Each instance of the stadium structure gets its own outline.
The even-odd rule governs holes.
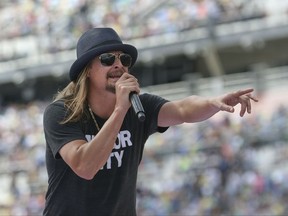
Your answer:
[[[261,102],[253,105],[252,114],[240,119],[237,114],[228,117],[219,113],[216,118],[197,124],[187,124],[169,128],[165,136],[153,135],[147,142],[143,159],[139,169],[137,206],[138,216],[158,215],[287,215],[288,186],[286,181],[288,174],[288,152],[287,148],[288,136],[288,98],[287,94],[288,70],[288,0],[276,1],[270,0],[108,0],[1,0],[0,5],[0,202],[0,215],[41,215],[45,202],[45,194],[47,187],[47,177],[45,163],[45,142],[42,125],[43,111],[55,93],[69,82],[68,73],[70,66],[76,58],[75,46],[80,33],[91,27],[111,26],[116,29],[125,41],[136,46],[139,52],[138,61],[131,71],[139,80],[143,92],[155,93],[168,99],[175,99],[194,94],[205,96],[211,96],[242,88],[253,87]]]
[[[243,1],[241,7],[234,6],[232,15],[222,14],[218,15],[208,14],[204,19],[196,21],[185,17],[179,21],[174,29],[168,29],[167,21],[163,23],[162,31],[151,33],[146,36],[126,36],[125,42],[135,45],[139,51],[139,57],[137,63],[131,72],[135,74],[144,90],[149,86],[149,91],[158,91],[158,88],[150,87],[158,85],[163,94],[168,95],[171,85],[161,85],[181,82],[172,87],[179,86],[186,88],[177,91],[188,91],[189,95],[195,83],[199,85],[202,89],[205,84],[200,82],[205,78],[216,78],[218,83],[227,80],[231,80],[233,86],[235,81],[240,79],[236,74],[242,73],[243,79],[257,76],[261,79],[271,79],[272,73],[282,81],[283,72],[287,71],[287,52],[288,19],[287,12],[282,8],[280,14],[278,9],[283,3],[277,8],[270,7],[270,1],[257,1]],[[45,35],[33,34],[27,34],[20,37],[2,38],[0,44],[0,74],[1,98],[2,102],[20,101],[24,102],[36,99],[47,99],[68,82],[68,72],[71,64],[76,58],[75,46],[77,38],[70,32],[65,32],[62,39],[52,38],[59,36],[55,33]],[[163,8],[167,10],[177,6],[177,1],[159,1],[156,5],[150,7],[144,14],[138,15],[130,25],[138,25],[161,12]],[[72,34],[66,49],[61,48],[68,33]],[[64,32],[67,27],[60,26]],[[252,74],[252,70],[258,72]],[[212,85],[208,82],[207,87]]]

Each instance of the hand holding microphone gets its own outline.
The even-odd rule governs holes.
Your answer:
[[[126,88],[119,88],[125,86],[126,86],[129,88],[125,90],[131,89],[129,95],[129,100],[135,113],[136,114],[139,121],[142,122],[145,120],[145,112],[139,97],[137,92],[135,89],[135,86],[139,87],[138,84],[137,79],[132,75],[128,73],[124,73],[118,81],[117,80],[116,86],[120,91]],[[134,90],[132,90],[132,86],[133,88]]]

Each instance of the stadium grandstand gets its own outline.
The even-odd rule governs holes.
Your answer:
[[[186,124],[171,128],[163,135],[154,134],[148,141],[139,173],[137,210],[139,216],[198,215],[288,215],[288,184],[286,180],[288,176],[288,95],[288,0],[277,1],[267,0],[68,0],[1,0],[0,5],[0,181],[0,215],[22,216],[41,215],[43,209],[47,179],[45,164],[45,143],[42,126],[43,111],[56,92],[69,82],[68,73],[70,66],[76,57],[75,47],[77,39],[82,32],[91,27],[111,26],[116,29],[125,41],[135,45],[139,51],[139,58],[131,73],[136,75],[144,92],[154,93],[169,99],[175,99],[194,94],[210,96],[241,88],[254,87],[260,100],[250,115],[243,118],[233,115],[220,114],[207,121],[197,124]]]

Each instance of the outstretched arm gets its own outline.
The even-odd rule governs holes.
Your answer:
[[[162,126],[162,127],[175,125],[187,122],[189,123],[202,121],[209,118],[215,114],[220,111],[224,111],[232,113],[234,112],[234,108],[237,104],[241,104],[240,116],[242,117],[246,112],[251,114],[251,100],[258,102],[258,100],[250,94],[255,90],[251,89],[244,89],[246,90],[241,90],[231,93],[226,94],[218,97],[209,98],[205,98],[198,96],[192,96],[185,98],[181,100],[173,101],[167,103],[163,105],[159,113],[158,120],[158,126]]]

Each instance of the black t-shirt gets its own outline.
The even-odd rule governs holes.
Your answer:
[[[140,98],[147,117],[144,122],[140,122],[137,118],[132,108],[128,110],[109,158],[101,170],[99,170],[92,180],[86,180],[76,175],[60,156],[59,151],[64,145],[73,140],[85,140],[90,141],[96,134],[97,130],[92,118],[86,115],[78,122],[63,124],[59,124],[65,116],[67,111],[65,110],[63,101],[58,101],[51,104],[46,108],[43,119],[46,142],[46,161],[48,176],[48,188],[46,196],[46,205],[43,214],[49,216],[77,216],[82,216],[97,215],[102,216],[109,215],[122,216],[136,215],[136,187],[138,167],[141,161],[143,152],[144,144],[150,135],[156,132],[163,132],[168,128],[161,128],[157,126],[158,113],[163,104],[167,102],[164,98],[148,94],[142,94]],[[101,127],[106,121],[96,116],[95,117]]]

